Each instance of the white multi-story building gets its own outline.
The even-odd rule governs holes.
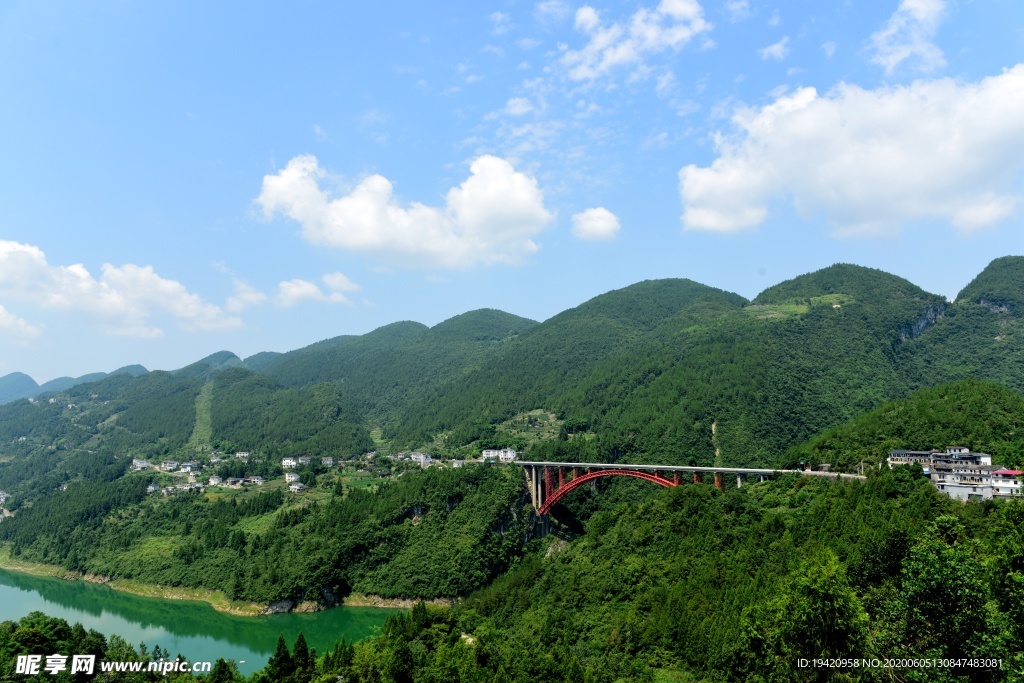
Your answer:
[[[297,481],[300,479],[299,474],[292,472],[286,472],[285,477],[286,483],[289,483]]]
[[[283,469],[291,469],[297,467],[297,462],[295,458],[289,458],[283,458],[281,465]]]
[[[984,500],[1016,497],[1022,494],[1023,471],[992,466],[992,456],[985,453],[972,453],[969,448],[961,446],[951,446],[942,451],[918,451],[894,450],[890,452],[888,460],[889,466],[919,464],[937,489],[952,498],[960,500]]]
[[[934,450],[928,451],[891,450],[887,459],[890,468],[895,465],[919,463],[927,474],[931,474],[932,466],[941,464],[950,465],[966,464],[992,466],[992,456],[985,453],[972,453],[969,448],[961,446],[949,446],[943,451]]]
[[[511,462],[515,461],[517,454],[516,450],[511,448],[507,448],[503,449],[486,449],[482,451],[482,460],[497,460],[501,462]]]

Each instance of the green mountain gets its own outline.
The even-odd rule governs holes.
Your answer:
[[[1024,390],[1024,308],[1016,305],[1024,277],[1024,256],[994,260],[952,304],[892,274],[843,263],[774,285],[749,302],[737,295],[682,279],[647,281],[604,294],[540,323],[491,309],[468,312],[429,328],[416,322],[397,322],[364,335],[335,337],[288,353],[261,353],[244,360],[222,350],[171,374],[74,385],[60,401],[78,404],[83,416],[66,411],[48,420],[38,443],[140,448],[153,453],[184,447],[257,449],[262,442],[270,452],[351,452],[375,446],[368,436],[376,427],[384,449],[425,448],[448,454],[472,454],[484,446],[530,447],[531,457],[571,460],[643,460],[679,464],[759,465],[782,462],[790,448],[916,390],[969,378],[983,379],[1019,391]],[[554,415],[556,440],[529,437],[526,414],[540,409]],[[17,439],[29,432],[22,408],[0,409],[0,433]],[[153,424],[135,425],[132,415],[152,415]],[[110,396],[100,407],[91,394]],[[165,395],[154,388],[173,383]],[[160,435],[146,446],[148,434]]]
[[[38,389],[38,385],[32,378],[25,374],[20,372],[13,372],[0,378],[0,403],[6,403]]]
[[[535,408],[549,409],[595,439],[544,446],[545,457],[572,459],[649,459],[678,464],[708,464],[717,458],[738,465],[772,462],[791,446],[832,425],[839,424],[894,397],[906,395],[911,387],[897,352],[904,342],[927,331],[947,303],[900,278],[858,266],[838,265],[774,286],[748,304],[741,297],[683,280],[646,282],[601,296],[536,326],[482,365],[416,405],[392,432],[397,444],[425,443],[443,434],[454,446],[479,436],[482,427]]]
[[[916,388],[973,377],[989,380],[1020,391],[1024,391],[1024,306],[1020,305],[1024,298],[1024,257],[1014,256],[997,259],[965,287],[928,333],[908,343],[902,355],[909,379]]]
[[[470,370],[522,333],[537,324],[533,321],[492,309],[481,309],[456,316],[431,328],[409,321],[391,324],[364,335],[336,337],[286,354],[259,354],[246,360],[244,366],[265,375],[288,387],[300,387],[322,382],[338,383],[347,396],[375,422],[398,421],[409,403]]]
[[[1024,633],[1024,503],[961,504],[941,495],[912,468],[876,468],[889,449],[964,445],[991,452],[1000,464],[1024,465],[1024,386],[1023,257],[993,261],[952,303],[882,271],[840,264],[773,286],[752,300],[686,280],[647,281],[602,295],[539,324],[498,311],[473,311],[432,327],[403,321],[361,336],[338,337],[285,354],[258,354],[244,361],[225,351],[173,373],[120,374],[55,393],[53,403],[18,401],[0,407],[0,489],[11,492],[15,517],[0,524],[0,542],[20,558],[163,585],[206,587],[246,600],[315,599],[328,603],[350,590],[401,597],[464,597],[451,609],[420,606],[389,623],[378,639],[337,649],[318,671],[325,680],[648,681],[879,680],[880,672],[793,671],[797,657],[1004,658],[1007,671],[966,672],[978,680],[1012,680],[1024,667],[1017,644]],[[720,491],[706,484],[664,489],[620,478],[574,491],[553,514],[554,535],[539,540],[517,468],[407,469],[381,459],[342,480],[311,465],[301,473],[316,487],[296,499],[277,480],[263,491],[146,496],[145,484],[171,475],[126,472],[131,455],[206,457],[212,448],[251,450],[251,462],[221,461],[217,473],[282,475],[275,458],[284,454],[349,454],[417,447],[450,454],[521,441],[528,458],[744,465],[828,462],[843,470],[866,465],[867,481],[833,483],[794,475]]]
[[[63,391],[79,384],[94,382],[109,376],[126,373],[136,377],[149,371],[141,365],[130,365],[118,369],[110,373],[97,372],[84,375],[76,378],[66,377],[56,378],[40,385],[23,373],[12,373],[0,379],[0,404],[50,393]]]
[[[790,467],[801,462],[814,466],[824,462],[846,471],[854,471],[863,460],[870,468],[882,462],[891,449],[941,450],[950,445],[967,445],[976,451],[994,454],[996,463],[1016,468],[1024,467],[1024,397],[1010,389],[984,380],[969,379],[922,390],[908,398],[891,402],[858,417],[851,422],[828,430],[806,443],[793,448],[786,456]]]

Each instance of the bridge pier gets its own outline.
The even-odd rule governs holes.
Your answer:
[[[697,472],[693,472],[693,484],[697,484],[701,483],[701,475]]]
[[[738,474],[737,475],[737,488],[741,488],[742,486],[742,475]]]
[[[724,490],[724,484],[722,478],[722,472],[714,472],[714,486],[720,490]]]

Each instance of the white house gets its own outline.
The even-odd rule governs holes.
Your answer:
[[[282,459],[281,465],[283,469],[291,469],[297,467],[297,462],[295,458],[290,457]]]
[[[482,451],[482,460],[498,460],[501,462],[511,462],[515,461],[517,453],[515,449],[509,448],[503,449],[486,449]]]
[[[209,486],[216,486],[220,485],[223,481],[221,477],[214,475],[209,478]]]
[[[161,464],[161,469],[168,472],[176,470],[180,464],[176,461],[163,461]]]
[[[285,477],[286,483],[290,483],[293,482],[298,481],[300,477],[297,473],[291,472],[286,472]]]
[[[251,453],[242,451],[240,452],[236,452],[235,454],[235,458],[243,460],[247,460]]]
[[[329,456],[325,456],[321,458],[321,464],[327,467],[330,467],[334,465],[334,458]]]
[[[432,459],[430,455],[428,454],[418,452],[414,452],[410,454],[409,458],[411,461],[419,463],[422,466],[426,466],[431,463]]]
[[[311,463],[312,459],[310,456],[300,456],[297,460],[299,465],[308,465]]]
[[[300,482],[294,482],[289,487],[290,491],[298,493],[299,492],[309,489],[308,486]]]

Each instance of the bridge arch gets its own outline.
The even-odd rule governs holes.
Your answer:
[[[675,481],[664,478],[655,473],[644,471],[620,469],[599,469],[584,474],[564,483],[548,495],[538,510],[538,514],[548,514],[558,501],[573,490],[584,484],[602,477],[617,476],[626,476],[650,481],[665,487],[673,487],[677,485]]]

